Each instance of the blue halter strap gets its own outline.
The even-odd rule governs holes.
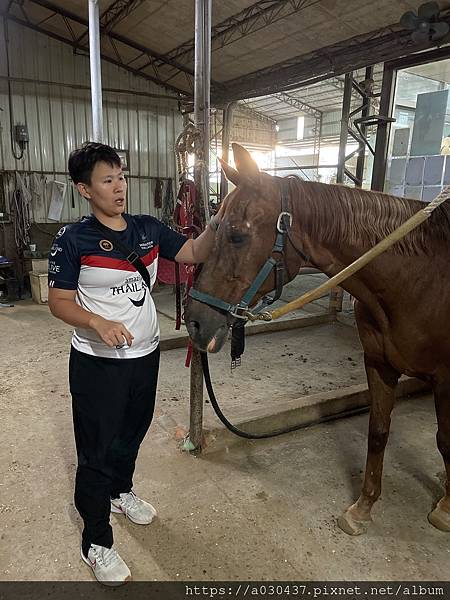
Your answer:
[[[281,192],[281,211],[278,217],[276,226],[277,232],[276,240],[271,253],[279,256],[278,260],[270,256],[266,261],[256,276],[254,280],[240,301],[235,304],[229,303],[223,300],[192,288],[189,290],[189,296],[196,300],[229,313],[235,318],[247,320],[249,314],[257,314],[267,306],[271,304],[280,297],[284,283],[284,273],[285,269],[284,260],[284,251],[286,238],[292,225],[292,215],[289,211],[289,199],[287,191],[282,181]],[[274,268],[275,270],[276,287],[274,296],[264,296],[250,312],[249,306],[254,297]],[[296,249],[306,261],[309,259],[303,252]]]

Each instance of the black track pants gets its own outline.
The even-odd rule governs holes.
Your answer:
[[[117,359],[96,357],[79,352],[72,347],[69,365],[69,376],[72,401],[74,429],[78,460],[75,487],[75,505],[84,522],[82,541],[83,552],[86,556],[91,543],[111,548],[113,541],[112,529],[110,523],[110,499],[132,490],[135,463],[140,445],[151,423],[153,415],[160,357],[159,347],[152,353],[143,357],[127,359]]]

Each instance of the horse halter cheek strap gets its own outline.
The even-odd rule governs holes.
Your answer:
[[[289,211],[289,198],[287,186],[282,179],[281,186],[281,210],[278,216],[276,228],[277,232],[275,243],[270,254],[277,254],[277,259],[269,256],[240,302],[235,305],[210,295],[191,288],[188,294],[194,299],[229,313],[236,318],[246,320],[249,314],[256,314],[280,298],[284,283],[285,267],[284,253],[287,236],[290,241],[289,232],[292,225],[292,215]],[[259,289],[274,268],[275,272],[275,292],[273,296],[265,295],[250,312],[249,305]],[[310,258],[294,246],[295,251],[307,262]]]

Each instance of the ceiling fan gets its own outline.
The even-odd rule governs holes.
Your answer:
[[[450,32],[450,28],[449,24],[443,21],[439,21],[440,15],[440,9],[437,2],[427,2],[418,7],[417,14],[413,11],[409,11],[403,14],[400,20],[400,24],[406,29],[411,31],[411,38],[415,43],[419,43],[443,40]]]

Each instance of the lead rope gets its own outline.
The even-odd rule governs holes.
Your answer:
[[[229,421],[224,415],[220,408],[214,393],[210,376],[207,354],[202,351],[200,354],[205,383],[209,398],[218,418],[225,426],[229,430],[237,436],[248,439],[262,439],[274,437],[330,421],[346,417],[358,415],[367,412],[370,408],[367,406],[346,410],[337,414],[325,416],[318,419],[299,424],[282,429],[278,429],[271,432],[255,433],[250,433],[238,428]]]

